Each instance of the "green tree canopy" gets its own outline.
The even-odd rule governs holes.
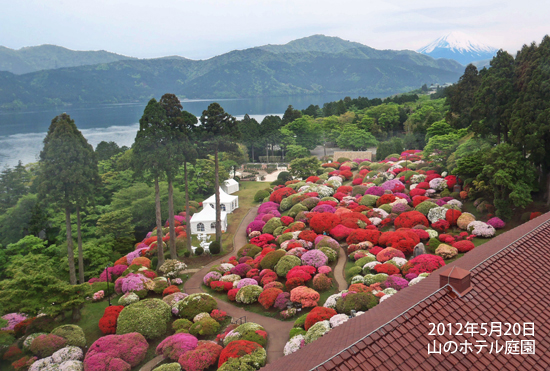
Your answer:
[[[375,147],[378,143],[374,136],[370,133],[360,129],[355,125],[349,124],[345,125],[340,135],[337,139],[337,145],[341,148],[345,149],[360,150],[365,150],[370,147]]]
[[[317,158],[318,157],[312,157],[302,158],[298,158],[293,160],[289,163],[290,168],[289,172],[296,177],[300,177],[304,179],[310,176],[315,175],[318,168],[320,167],[321,163]]]

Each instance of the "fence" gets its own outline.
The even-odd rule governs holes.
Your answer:
[[[244,316],[239,318],[233,319],[232,318],[231,324],[235,324],[239,325],[243,324],[247,322],[246,317],[247,316]]]

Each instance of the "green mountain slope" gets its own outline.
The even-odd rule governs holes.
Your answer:
[[[53,45],[39,45],[41,46],[28,47],[15,50],[0,46],[0,71],[7,71],[16,74],[23,74],[42,70],[46,70],[65,67],[71,67],[106,63],[133,58],[104,51],[76,51]]]
[[[9,108],[20,106],[86,103],[116,103],[145,101],[151,97],[170,92],[186,98],[237,98],[329,93],[373,95],[388,95],[413,89],[424,84],[455,82],[463,72],[464,67],[451,61],[438,60],[410,51],[377,50],[339,39],[329,38],[324,42],[314,35],[313,40],[296,40],[288,52],[281,48],[274,52],[258,48],[234,51],[206,60],[197,61],[181,58],[166,58],[143,60],[126,60],[101,64],[41,71],[20,75],[0,72],[0,107]]]

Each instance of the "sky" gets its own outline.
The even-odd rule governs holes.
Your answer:
[[[550,1],[538,0],[464,0],[458,1],[406,0],[207,0],[41,0],[0,0],[0,45],[14,49],[43,44],[54,44],[77,50],[104,50],[141,58],[178,55],[193,59],[206,59],[233,50],[268,44],[283,44],[295,39],[316,34],[339,37],[380,49],[406,49],[415,50],[452,31],[462,31],[480,42],[515,53],[523,44],[541,41],[542,37],[550,32],[547,16],[550,12]]]

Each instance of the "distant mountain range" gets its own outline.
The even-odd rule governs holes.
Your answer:
[[[489,60],[496,54],[497,50],[496,48],[486,45],[476,41],[467,35],[461,32],[454,32],[433,41],[433,42],[418,50],[418,52],[432,57],[437,59],[439,58],[452,59],[464,65],[474,62]]]
[[[411,51],[377,50],[361,44],[321,35],[315,35],[280,45],[268,45],[242,50],[237,50],[205,60],[192,60],[176,56],[153,59],[136,59],[105,52],[68,52],[77,53],[90,53],[89,65],[83,65],[51,69],[52,61],[60,61],[59,51],[65,53],[68,49],[54,47],[42,66],[35,57],[32,64],[37,71],[18,75],[11,72],[0,72],[0,107],[6,109],[36,105],[54,105],[84,103],[107,103],[142,102],[154,96],[158,97],[167,92],[175,93],[182,98],[239,98],[331,93],[373,95],[389,95],[414,89],[424,84],[456,82],[465,68],[454,60],[438,59]],[[72,57],[65,60],[65,64],[75,63],[84,64],[85,60]],[[0,53],[0,66],[6,65],[5,59]]]
[[[0,46],[0,71],[8,71],[17,74],[23,74],[43,70],[62,68],[113,62],[122,60],[135,59],[135,58],[125,56],[105,51],[76,51],[53,45],[41,45],[39,46],[27,47],[16,50]]]

